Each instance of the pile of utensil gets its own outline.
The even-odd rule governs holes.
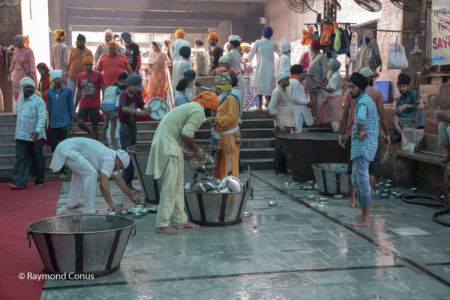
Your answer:
[[[158,210],[157,206],[150,207],[150,208],[146,207],[143,205],[139,204],[132,208],[127,209],[123,209],[119,212],[111,210],[103,210],[99,211],[99,214],[104,215],[119,216],[123,216],[135,218],[140,218],[145,215],[148,214],[153,213],[157,213]]]
[[[185,186],[185,191],[195,192],[212,193],[234,193],[241,192],[244,188],[244,184],[240,182],[238,178],[231,176],[226,177],[221,180],[215,178],[211,176],[208,176],[203,178],[197,178],[191,183],[187,183]]]

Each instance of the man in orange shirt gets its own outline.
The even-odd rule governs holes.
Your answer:
[[[98,71],[103,73],[103,75],[106,87],[111,86],[117,79],[120,74],[126,71],[129,75],[133,72],[129,63],[126,57],[122,54],[118,52],[118,46],[115,41],[111,41],[108,43],[109,53],[102,56],[98,64],[97,69]]]
[[[88,56],[93,57],[92,53],[85,45],[86,41],[86,37],[80,33],[77,37],[76,48],[71,49],[69,61],[68,72],[68,82],[69,88],[71,88],[73,92],[73,96],[75,93],[77,85],[77,79],[78,75],[84,71],[83,61],[84,57]]]

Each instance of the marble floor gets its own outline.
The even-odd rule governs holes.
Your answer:
[[[311,202],[318,201],[319,194],[302,190],[298,184],[289,184],[290,177],[278,177],[268,171],[256,171],[251,174],[254,191],[254,199],[249,199],[245,211],[252,213],[239,224],[226,227],[202,227],[197,230],[185,230],[177,236],[168,236],[155,233],[154,227],[156,215],[150,214],[136,220],[137,235],[130,238],[119,270],[113,274],[87,281],[46,281],[41,299],[450,299],[450,228],[432,222],[432,215],[436,208],[407,204],[398,199],[374,199],[375,207],[372,211],[372,224],[370,228],[352,227],[348,225],[361,210],[347,207],[348,199],[329,198],[329,206],[317,208],[311,206]],[[65,182],[62,187],[57,211],[58,215],[69,214],[66,208],[70,182]],[[133,206],[111,181],[112,194],[115,202],[124,203],[126,208]],[[106,208],[106,204],[98,192],[96,208]],[[272,208],[267,204],[272,200],[278,201],[278,206]]]

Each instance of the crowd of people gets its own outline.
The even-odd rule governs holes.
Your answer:
[[[154,98],[168,99],[173,92],[174,108],[160,123],[153,139],[147,171],[157,179],[161,178],[163,187],[157,221],[157,232],[176,234],[178,229],[197,226],[187,221],[184,211],[183,184],[183,159],[189,158],[185,146],[191,149],[197,158],[204,159],[204,152],[195,142],[194,133],[203,123],[211,126],[211,144],[220,147],[215,177],[221,179],[229,175],[239,176],[240,127],[243,112],[256,102],[256,110],[266,109],[273,118],[276,132],[274,168],[277,175],[289,174],[278,134],[301,133],[305,126],[329,124],[332,131],[339,133],[338,143],[349,151],[349,171],[354,188],[350,206],[355,207],[357,198],[362,208],[362,214],[355,220],[355,225],[370,226],[371,190],[375,176],[379,176],[378,128],[381,123],[389,155],[392,151],[392,144],[400,142],[403,126],[424,128],[423,105],[418,94],[409,88],[411,78],[403,73],[398,76],[397,86],[401,95],[396,104],[394,123],[388,126],[382,93],[374,87],[375,70],[365,67],[350,75],[345,92],[340,61],[325,54],[319,40],[310,39],[308,51],[302,54],[298,63],[292,64],[290,42],[279,45],[271,40],[273,29],[266,25],[260,38],[251,44],[243,42],[238,35],[230,35],[224,50],[219,45],[219,36],[214,32],[209,33],[207,50],[202,39],[195,39],[193,48],[185,38],[184,29],[176,30],[174,41],[153,41],[148,65],[143,67],[139,47],[128,32],[121,33],[121,42],[117,42],[112,31],[105,31],[105,40],[97,48],[94,55],[86,46],[86,36],[79,34],[74,48],[65,44],[65,31],[55,30],[55,42],[51,54],[51,68],[40,62],[36,68],[33,52],[29,47],[24,36],[18,35],[15,39],[15,48],[10,67],[17,116],[16,137],[16,161],[11,188],[16,189],[26,188],[29,173],[35,177],[35,186],[43,185],[44,179],[44,145],[48,145],[54,153],[51,168],[65,177],[65,166],[73,172],[69,208],[76,208],[84,206],[78,199],[82,188],[85,197],[84,213],[93,213],[96,187],[96,172],[101,171],[100,187],[105,200],[112,209],[118,209],[109,193],[108,178],[112,177],[135,204],[141,201],[131,193],[134,168],[126,151],[128,147],[136,144],[138,115],[147,115],[152,111],[147,101]],[[434,115],[440,122],[440,137],[450,160],[449,131],[450,118],[447,112],[436,111]],[[197,79],[205,76],[214,76],[215,86],[212,90],[198,85]],[[78,127],[86,133],[88,138],[69,138],[75,121]],[[177,228],[169,227],[169,219],[173,213]],[[98,125],[103,114],[104,122],[100,139]],[[144,83],[140,75],[148,71],[149,75]],[[41,76],[38,83],[36,69]]]

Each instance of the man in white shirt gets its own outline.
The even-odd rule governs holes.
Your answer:
[[[35,94],[36,86],[32,78],[27,77],[23,77],[20,82],[21,91],[19,95],[16,107],[17,117],[15,134],[16,146],[16,158],[12,180],[11,189],[22,189],[26,188],[29,172],[32,164],[35,172],[35,186],[40,186],[44,184],[44,177],[45,165],[44,161],[43,148],[46,137],[45,130],[47,112],[46,110],[45,103],[40,97]]]
[[[203,40],[199,38],[195,39],[195,40],[194,59],[194,69],[197,75],[200,76],[208,76],[209,55],[205,48],[203,48]]]
[[[300,65],[293,65],[290,69],[290,76],[289,85],[287,91],[288,96],[292,102],[294,117],[295,127],[297,128],[296,133],[302,133],[303,124],[305,123],[308,126],[312,126],[314,122],[311,111],[310,106],[309,108],[310,103],[305,93],[304,87],[301,82],[301,75],[303,71],[303,67]]]
[[[281,72],[277,77],[278,87],[273,91],[271,100],[268,107],[269,114],[274,118],[275,126],[275,149],[274,154],[275,172],[277,175],[288,174],[287,167],[286,158],[281,147],[280,140],[278,136],[284,134],[288,134],[296,130],[293,115],[293,111],[291,102],[285,89],[289,86],[289,74]]]
[[[119,171],[129,166],[130,158],[127,152],[123,150],[114,150],[107,147],[100,142],[89,138],[76,137],[64,140],[56,147],[50,167],[54,172],[58,172],[65,164],[72,172],[72,176],[69,200],[69,209],[79,208],[84,206],[84,214],[95,213],[94,205],[96,194],[98,173],[100,170],[100,189],[103,196],[110,208],[119,212],[121,208],[112,202],[109,186],[109,178],[112,177],[116,182],[120,189],[136,204],[141,202],[140,198],[133,195],[120,174]],[[84,205],[78,202],[81,190],[82,188],[85,200]]]

